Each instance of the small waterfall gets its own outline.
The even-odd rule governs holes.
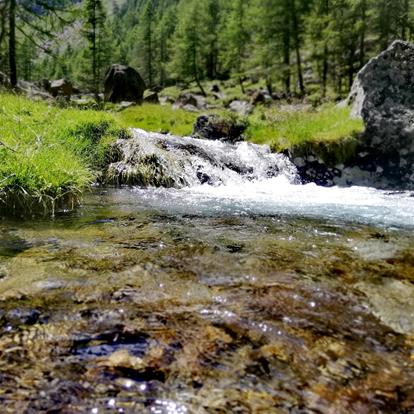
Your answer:
[[[111,181],[120,184],[129,184],[145,186],[182,188],[206,184],[214,186],[240,184],[249,182],[260,181],[274,177],[283,176],[291,183],[297,183],[297,172],[295,167],[284,155],[271,153],[268,146],[241,142],[236,144],[183,137],[151,133],[138,129],[133,129],[133,138],[125,140],[119,140],[114,147],[114,162],[110,165],[108,175]]]

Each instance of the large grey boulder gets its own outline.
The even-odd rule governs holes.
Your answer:
[[[206,108],[206,100],[203,96],[191,93],[182,93],[177,99],[174,103],[173,107],[176,109],[182,109],[186,110],[190,112],[199,112],[197,111]]]
[[[395,41],[388,49],[370,61],[359,73],[352,88],[348,101],[352,106],[352,116],[362,118],[366,127],[366,131],[361,143],[364,147],[367,164],[372,171],[380,171],[382,180],[392,186],[412,188],[414,183],[414,45],[401,41]]]
[[[229,105],[229,110],[241,116],[246,116],[252,113],[254,108],[253,107],[249,102],[242,100],[233,100]]]
[[[359,73],[353,86],[349,99],[352,105],[352,115],[363,118],[366,128],[366,136],[369,143],[387,151],[404,147],[414,150],[414,45],[401,41],[395,41],[388,49],[370,61]]]
[[[144,81],[136,70],[128,66],[120,65],[116,64],[111,66],[107,71],[105,77],[104,87],[105,93],[104,91],[105,100],[114,103],[119,103],[124,101],[142,103],[144,93],[146,86]]]
[[[194,126],[192,136],[195,138],[211,140],[220,140],[224,142],[235,143],[244,140],[243,133],[246,129],[247,125],[243,122],[238,121],[236,118],[226,118],[216,115],[202,115],[197,118]]]
[[[65,79],[57,79],[59,80],[55,80],[51,81],[49,86],[47,90],[53,97],[63,96],[67,98],[70,98],[74,91],[73,84],[69,81]]]
[[[414,45],[401,41],[395,41],[388,49],[369,61],[367,65],[358,73],[347,101],[351,108],[351,116],[361,118],[365,125],[365,132],[359,136],[351,137],[340,142],[320,145],[314,143],[302,144],[289,150],[288,155],[296,166],[302,182],[315,182],[321,185],[357,185],[372,186],[383,189],[414,189]]]

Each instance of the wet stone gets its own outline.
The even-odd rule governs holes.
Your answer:
[[[21,309],[17,308],[11,310],[7,313],[5,318],[9,324],[14,325],[33,325],[38,322],[40,318],[41,312],[35,309]]]

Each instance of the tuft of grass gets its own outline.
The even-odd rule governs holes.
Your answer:
[[[296,145],[308,142],[321,142],[338,141],[345,138],[354,136],[362,132],[364,128],[362,120],[356,119],[351,119],[349,108],[342,108],[331,105],[326,105],[317,110],[283,111],[274,108],[270,109],[262,109],[254,113],[248,120],[249,124],[246,134],[249,140],[258,144],[269,144],[275,151],[281,151]]]
[[[120,124],[121,125],[126,128],[139,128],[153,132],[170,133],[176,135],[186,136],[191,135],[196,118],[200,114],[188,112],[180,109],[175,109],[168,105],[163,106],[154,104],[144,104],[141,106],[133,106],[117,114],[117,118]]]
[[[82,191],[96,179],[99,169],[105,161],[111,142],[124,133],[111,114],[89,110],[63,109],[51,106],[43,102],[34,102],[24,97],[8,94],[0,94],[0,210],[10,214],[14,212],[41,210],[49,212],[62,203],[68,202],[72,205],[77,203]]]

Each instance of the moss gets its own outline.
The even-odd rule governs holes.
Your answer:
[[[315,156],[323,161],[327,166],[332,167],[341,164],[346,164],[349,160],[353,159],[359,146],[359,142],[358,138],[355,134],[353,137],[347,137],[334,141],[330,140],[330,141],[315,142],[309,141],[292,146],[290,150],[294,157],[305,157],[309,155]]]

